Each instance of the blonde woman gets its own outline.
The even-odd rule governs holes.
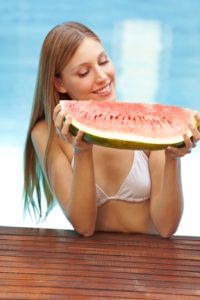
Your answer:
[[[167,237],[175,233],[181,219],[183,208],[183,197],[181,181],[181,157],[190,152],[200,138],[200,118],[197,114],[198,130],[189,124],[193,137],[193,141],[185,134],[185,147],[180,149],[170,147],[164,151],[137,151],[107,148],[85,143],[82,139],[83,132],[79,131],[75,138],[69,132],[70,119],[64,120],[64,114],[59,104],[59,99],[77,99],[81,101],[92,99],[98,101],[116,101],[115,82],[115,71],[111,60],[108,56],[99,38],[90,29],[79,23],[73,22],[68,22],[57,26],[50,31],[45,39],[42,47],[32,113],[25,148],[24,182],[25,202],[25,208],[31,206],[37,211],[42,212],[41,199],[41,194],[44,190],[49,208],[54,198],[58,202],[66,217],[77,232],[84,236],[90,236],[99,231],[152,233]]]

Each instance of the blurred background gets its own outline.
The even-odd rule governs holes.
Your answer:
[[[40,51],[42,43],[49,30],[56,25],[65,21],[81,21],[90,27],[99,35],[115,65],[117,73],[118,99],[126,101],[158,102],[165,104],[172,104],[191,108],[200,111],[200,0],[184,0],[180,1],[168,0],[82,0],[44,0],[39,2],[31,0],[0,0],[0,88],[1,93],[0,102],[0,225],[11,226],[23,226],[57,228],[71,228],[71,226],[63,215],[59,207],[55,207],[43,224],[36,224],[29,216],[23,217],[22,193],[23,181],[23,148],[30,115]],[[182,159],[182,174],[185,203],[184,214],[176,235],[200,235],[200,192],[199,187],[200,145],[192,153]]]

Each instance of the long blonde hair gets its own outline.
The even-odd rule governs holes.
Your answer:
[[[45,169],[47,160],[53,132],[53,123],[52,119],[54,107],[58,104],[60,99],[70,99],[69,95],[65,94],[61,94],[57,92],[54,86],[54,80],[56,75],[58,78],[64,68],[68,63],[85,37],[93,38],[100,41],[98,37],[94,32],[84,25],[77,22],[66,22],[53,28],[46,37],[42,46],[40,57],[32,111],[24,151],[24,208],[25,210],[32,208],[35,214],[40,220],[42,217],[42,192],[44,192],[47,204],[47,212],[55,199],[49,186],[47,177],[43,174],[42,169],[34,148],[31,137],[32,130],[38,121],[42,120],[46,120],[48,125],[48,141],[45,154]]]

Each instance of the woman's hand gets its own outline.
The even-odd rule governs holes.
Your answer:
[[[196,123],[197,121],[197,126],[195,126],[192,124],[188,124],[188,126],[192,133],[192,139],[186,134],[183,135],[185,146],[181,148],[178,148],[169,146],[166,150],[166,154],[175,159],[179,157],[183,157],[185,155],[192,152],[192,148],[196,147],[197,142],[200,140],[200,116],[198,113],[195,115]]]
[[[92,148],[92,144],[84,142],[83,139],[84,132],[80,130],[78,132],[76,136],[73,136],[70,132],[69,127],[70,129],[71,120],[70,116],[68,116],[67,112],[63,110],[61,110],[61,105],[59,104],[54,108],[53,118],[55,126],[56,132],[65,142],[68,142],[72,144],[75,152],[80,152],[89,150]]]

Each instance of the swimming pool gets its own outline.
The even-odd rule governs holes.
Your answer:
[[[166,104],[175,104],[200,110],[200,0],[183,0],[180,7],[179,1],[169,0],[160,1],[156,0],[108,0],[86,1],[46,0],[36,4],[33,0],[11,0],[1,3],[0,58],[0,86],[1,90],[0,131],[0,162],[1,198],[0,224],[6,225],[31,226],[36,226],[33,221],[27,219],[23,221],[21,206],[22,180],[22,151],[31,108],[40,48],[43,40],[47,33],[54,25],[69,20],[74,20],[82,22],[95,30],[101,38],[116,67],[118,86],[118,99],[129,101],[158,102]],[[200,152],[199,147],[190,156],[183,159],[182,163],[185,200],[185,211],[177,234],[200,235],[199,203],[199,182],[197,173],[200,165]],[[57,206],[45,223],[41,226],[64,228],[70,227]]]

